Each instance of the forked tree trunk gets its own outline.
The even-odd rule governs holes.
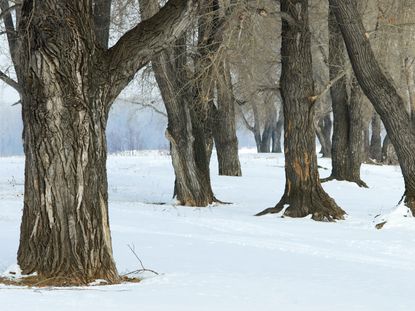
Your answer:
[[[415,216],[415,135],[414,120],[407,112],[405,103],[389,79],[384,73],[376,60],[365,30],[359,13],[356,7],[356,1],[352,0],[330,0],[330,5],[334,12],[342,33],[356,77],[364,92],[369,99],[380,116],[386,129],[388,135],[395,148],[403,174],[405,185],[405,203]]]
[[[332,151],[332,169],[331,176],[321,181],[334,180],[332,179],[354,182],[360,186],[368,187],[360,178],[360,168],[362,161],[363,125],[361,101],[362,97],[360,89],[356,82],[352,81],[351,93],[351,97],[349,98],[347,87],[347,78],[345,74],[344,76],[334,83],[330,90],[332,102],[334,124],[333,128]],[[334,80],[346,70],[346,53],[341,33],[335,18],[334,13],[330,9],[329,16],[329,69],[330,79]]]
[[[241,168],[238,153],[238,140],[236,135],[235,116],[235,103],[230,72],[227,62],[224,60],[219,65],[217,86],[218,102],[218,107],[215,113],[213,133],[217,152],[219,171],[219,175],[234,176],[242,176]]]
[[[19,26],[22,99],[24,129],[24,148],[26,159],[24,204],[18,260],[23,273],[37,273],[38,277],[56,285],[87,283],[96,279],[104,279],[112,283],[120,281],[113,259],[108,214],[108,204],[106,166],[106,146],[105,131],[110,105],[139,69],[171,42],[171,37],[179,36],[190,23],[197,10],[197,3],[192,0],[170,0],[155,18],[139,24],[122,36],[109,51],[99,46],[92,23],[92,1],[86,0],[61,1],[57,0],[31,1],[23,1],[21,21]]]
[[[285,167],[286,179],[285,192],[278,204],[273,208],[267,209],[256,215],[263,215],[269,213],[278,213],[287,205],[284,215],[292,217],[304,217],[311,214],[313,220],[332,221],[336,219],[343,219],[345,213],[323,189],[320,183],[317,162],[315,143],[314,114],[314,91],[310,42],[310,34],[308,22],[308,0],[281,0],[281,13],[286,15],[282,24],[282,45],[281,52],[282,70],[280,82],[284,108],[285,152]]]

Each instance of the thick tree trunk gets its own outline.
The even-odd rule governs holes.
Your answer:
[[[217,83],[218,105],[215,115],[213,132],[219,167],[219,175],[234,176],[242,176],[241,168],[238,153],[238,140],[236,135],[235,116],[235,103],[230,72],[227,62],[225,60],[220,63],[220,68],[218,72],[219,77]]]
[[[113,259],[108,214],[106,164],[106,147],[105,130],[107,118],[107,104],[98,65],[91,56],[98,52],[91,43],[93,36],[87,21],[88,8],[79,8],[74,5],[44,2],[38,3],[35,9],[26,1],[22,10],[22,29],[28,31],[22,42],[21,64],[24,71],[23,90],[24,151],[26,156],[24,205],[18,258],[18,263],[25,274],[36,272],[40,278],[49,278],[63,283],[87,283],[96,279],[104,279],[111,282],[120,281]],[[70,6],[74,16],[58,15],[67,11],[65,5]],[[86,28],[81,32],[79,18],[86,19],[80,24]]]
[[[415,216],[415,136],[414,121],[406,110],[405,103],[389,79],[384,73],[376,60],[354,0],[330,0],[330,4],[335,14],[343,36],[356,77],[364,92],[369,99],[380,116],[390,139],[394,146],[398,157],[405,183],[405,202]]]
[[[354,182],[360,186],[368,187],[360,178],[360,168],[362,161],[363,125],[362,114],[362,105],[361,101],[362,97],[360,89],[356,82],[352,81],[351,94],[351,98],[349,98],[347,87],[347,78],[345,74],[344,76],[334,83],[330,90],[332,102],[334,124],[333,128],[332,153],[332,171],[331,176],[323,181],[331,180],[333,179]],[[332,10],[329,11],[329,69],[330,79],[334,80],[346,70],[345,49],[341,33]]]
[[[38,277],[56,285],[87,283],[96,279],[104,279],[112,283],[120,281],[113,259],[107,205],[106,148],[105,131],[109,108],[115,98],[133,77],[136,72],[145,65],[154,54],[161,52],[165,46],[172,42],[172,37],[179,36],[190,23],[197,10],[197,2],[193,0],[169,0],[155,18],[139,24],[122,36],[110,50],[103,49],[96,40],[93,22],[92,0],[63,1],[53,0],[36,1],[24,0],[22,6],[19,26],[21,79],[24,129],[24,148],[26,159],[24,204],[18,260],[23,273],[36,272]]]
[[[373,114],[371,124],[371,133],[370,146],[369,157],[379,163],[382,161],[382,150],[381,129],[381,120],[379,115],[375,112],[373,112]]]
[[[292,217],[304,217],[311,214],[314,220],[327,221],[332,221],[336,219],[342,219],[345,213],[323,189],[320,183],[317,165],[317,160],[315,144],[314,115],[314,91],[310,42],[310,34],[308,22],[308,0],[280,0],[281,12],[290,18],[283,18],[282,29],[282,45],[281,52],[282,70],[280,82],[284,108],[285,152],[285,163],[286,182],[285,191],[279,203],[273,208],[265,210],[257,215],[261,215],[269,213],[278,213],[287,205],[284,215]]]

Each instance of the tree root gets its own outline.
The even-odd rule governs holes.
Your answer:
[[[339,178],[332,175],[328,177],[320,179],[320,182],[323,183],[334,180],[342,181],[346,181],[350,182],[355,183],[360,187],[365,188],[369,188],[369,187],[362,179],[358,178],[348,178],[350,179],[343,178]]]
[[[279,203],[275,207],[266,209],[256,214],[255,216],[262,216],[268,214],[273,214],[281,212],[286,205],[288,205],[284,212],[283,216],[295,218],[302,218],[311,215],[313,220],[320,221],[333,222],[337,220],[343,220],[345,213],[335,202],[321,187],[317,187],[307,194],[303,192],[292,192],[288,195],[284,194]]]
[[[254,215],[255,216],[262,216],[268,214],[275,214],[281,212],[283,208],[283,205],[282,207],[280,206],[274,206],[276,207],[271,207],[264,210]]]

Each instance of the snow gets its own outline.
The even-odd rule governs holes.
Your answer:
[[[109,156],[108,163],[110,206],[110,218],[115,258],[120,274],[142,268],[127,245],[132,245],[146,268],[156,270],[160,275],[145,273],[142,283],[74,288],[18,288],[0,285],[0,310],[63,310],[224,311],[238,310],[331,311],[367,311],[414,310],[413,283],[415,279],[415,223],[413,217],[403,217],[407,212],[403,206],[395,207],[403,193],[403,182],[399,167],[362,165],[362,177],[371,188],[365,189],[350,183],[334,181],[324,184],[324,188],[348,214],[347,219],[336,223],[321,223],[306,219],[281,218],[277,215],[257,217],[251,215],[276,204],[284,190],[284,161],[281,155],[269,154],[258,155],[251,150],[243,150],[240,155],[244,177],[217,177],[217,161],[212,159],[212,182],[215,194],[221,200],[235,203],[231,205],[215,205],[205,208],[176,207],[171,197],[174,177],[168,152],[153,151],[128,153]],[[22,204],[24,158],[20,157],[0,158],[0,271],[18,270],[16,260]],[[330,160],[319,159],[322,178],[330,174]],[[382,230],[376,230],[374,226],[381,219],[389,221]]]

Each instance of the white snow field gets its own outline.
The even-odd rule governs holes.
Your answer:
[[[109,207],[115,260],[120,274],[139,269],[139,264],[127,246],[132,244],[147,268],[159,271],[159,277],[147,272],[142,283],[75,288],[25,288],[0,285],[0,310],[62,311],[71,310],[212,311],[298,311],[343,311],[388,311],[415,310],[415,220],[411,217],[402,217],[402,207],[387,217],[389,221],[381,231],[374,228],[374,216],[391,212],[403,194],[403,181],[398,167],[362,165],[362,177],[371,188],[364,189],[347,182],[330,182],[323,185],[326,190],[348,214],[347,220],[334,223],[315,222],[309,219],[292,219],[271,215],[256,218],[251,215],[276,204],[284,190],[284,161],[281,155],[267,154],[259,155],[250,150],[241,152],[243,178],[217,176],[216,159],[212,160],[212,182],[215,194],[220,199],[235,204],[196,208],[175,206],[171,198],[174,178],[169,156],[166,152],[152,151],[125,155],[110,156],[108,162],[110,203]],[[24,159],[20,157],[0,158],[0,271],[6,271],[15,265],[22,205]],[[320,165],[329,169],[330,160],[319,159]],[[322,169],[321,176],[326,177],[331,171]]]

